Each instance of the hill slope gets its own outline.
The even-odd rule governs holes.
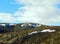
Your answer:
[[[21,27],[18,25],[17,24],[15,28],[14,26],[14,31],[6,32],[7,33],[3,33],[1,34],[0,32],[0,44],[4,44],[2,43],[7,44],[60,44],[60,26],[49,26],[43,25],[39,27],[35,28],[31,28],[27,29],[28,28],[21,30]],[[42,34],[42,32],[31,34],[33,35],[27,35],[30,33],[34,31],[40,31],[45,29],[49,29],[53,30],[53,29],[57,31],[55,32],[51,32],[53,33],[47,32],[43,32]]]

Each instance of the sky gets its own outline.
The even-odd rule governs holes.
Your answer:
[[[55,25],[60,26],[60,0],[0,0],[0,23],[19,23],[30,22],[43,24],[48,25]]]

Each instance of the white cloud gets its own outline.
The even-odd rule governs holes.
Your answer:
[[[20,3],[25,4],[25,6],[21,8],[19,8],[18,12],[15,13],[16,16],[21,16],[17,18],[19,20],[23,22],[33,22],[45,24],[48,24],[53,22],[60,22],[59,19],[58,17],[57,19],[58,15],[57,15],[59,11],[58,10],[55,6],[56,3],[57,5],[58,0],[17,0],[15,1],[19,4]],[[22,10],[23,10],[23,12],[19,11]],[[58,12],[57,13],[57,11],[58,11]],[[57,21],[57,20],[58,20],[59,21]]]
[[[4,14],[0,15],[0,20],[1,18],[3,22],[17,22],[15,21],[22,22],[33,22],[45,24],[50,24],[54,22],[60,22],[59,19],[60,21],[60,17],[59,13],[60,15],[59,11],[60,13],[59,9],[56,8],[55,3],[56,5],[58,1],[59,4],[59,0],[16,0],[16,3],[19,4],[24,4],[24,6],[19,8],[18,11],[17,11],[12,15],[8,14],[5,16],[3,15],[7,13],[2,13]],[[15,18],[13,17],[18,16]],[[8,21],[5,20],[6,18],[7,20]],[[0,12],[0,14],[1,14],[1,13]],[[4,17],[4,18],[3,19],[3,17]]]
[[[11,23],[15,22],[15,19],[11,14],[7,13],[0,13],[0,22],[5,23]]]

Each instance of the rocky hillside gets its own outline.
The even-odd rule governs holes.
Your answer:
[[[60,32],[51,33],[47,32],[43,32],[45,33],[39,33],[28,36],[24,37],[20,44],[60,44]]]
[[[0,33],[0,44],[60,44],[60,26],[50,26],[42,25],[38,27],[30,28],[31,27],[27,28],[28,26],[25,25],[25,23],[23,27],[27,26],[26,27],[25,29],[22,29],[21,24],[18,24],[16,25],[11,26],[14,28],[7,28],[4,26],[3,25],[3,29],[6,29],[4,30],[5,32],[4,33]],[[46,31],[44,32],[40,32],[43,30],[49,30],[47,29],[53,30],[57,30],[53,32]],[[33,34],[29,35],[29,33],[32,33],[33,31]],[[37,30],[39,32],[37,33],[36,33]],[[8,29],[8,33],[7,31]],[[10,32],[10,30],[11,30],[11,31]],[[13,30],[13,31],[12,32],[12,30]],[[35,31],[35,32],[34,32],[34,31]]]
[[[36,23],[20,23],[16,24],[4,23],[0,23],[0,33],[12,32],[15,31],[19,30],[30,29],[35,28],[41,26],[40,24]]]

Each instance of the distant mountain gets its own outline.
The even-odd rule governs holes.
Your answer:
[[[13,31],[20,30],[24,29],[22,30],[27,29],[29,29],[36,28],[40,26],[41,26],[41,24],[35,23],[17,23],[19,24],[11,23],[0,23],[0,32],[8,32]]]
[[[18,25],[23,29],[35,28],[41,26],[41,24],[35,23],[19,23],[21,24],[16,24]]]
[[[21,30],[26,30],[33,29],[38,30],[47,29],[45,28],[50,29],[56,29],[60,27],[60,26],[49,26],[36,23],[19,23],[17,24],[13,23],[15,24],[11,23],[0,23],[0,33],[3,32],[1,33],[6,32],[11,32]]]

